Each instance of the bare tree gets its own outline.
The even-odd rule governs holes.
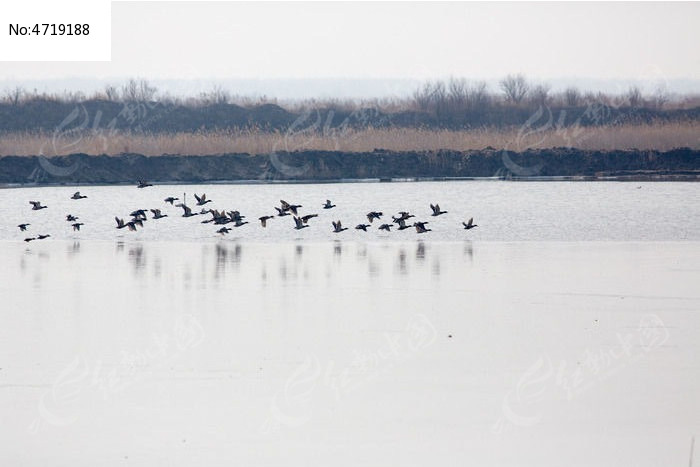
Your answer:
[[[138,85],[139,100],[144,101],[152,101],[158,89],[154,86],[151,86],[149,82],[144,79],[140,79]]]
[[[517,75],[509,75],[502,79],[499,84],[505,95],[507,101],[518,105],[524,98],[528,92],[529,86],[523,74],[519,74]]]
[[[451,78],[448,84],[449,96],[449,100],[450,106],[454,111],[458,111],[462,110],[466,106],[467,98],[467,83],[465,79],[461,78],[457,79]]]
[[[448,109],[447,98],[447,90],[444,82],[440,81],[436,81],[433,86],[431,96],[432,105],[434,113],[439,117],[444,115]]]
[[[122,100],[127,101],[136,101],[138,97],[138,85],[135,79],[130,79],[126,84],[122,86],[122,90],[121,94]]]
[[[568,87],[564,92],[564,96],[565,104],[570,107],[574,107],[578,106],[581,99],[581,94],[577,88],[573,87]]]
[[[5,100],[13,106],[18,106],[22,99],[25,94],[24,88],[18,86],[5,92]]]
[[[660,110],[667,104],[670,99],[667,91],[664,85],[659,85],[653,95],[653,103],[654,107]]]
[[[543,106],[547,104],[549,98],[550,86],[547,84],[542,84],[534,87],[529,93],[530,99],[534,104]]]
[[[467,104],[469,108],[474,109],[485,110],[488,106],[490,102],[490,97],[488,93],[488,87],[486,83],[482,81],[474,83],[468,90],[467,97]]]
[[[429,109],[431,97],[431,83],[426,82],[423,86],[415,91],[413,95],[413,100],[415,105],[419,110],[428,111]]]
[[[231,97],[229,93],[220,86],[219,85],[215,85],[210,93],[210,99],[212,103],[217,104],[227,104],[230,100]]]
[[[105,97],[108,101],[114,101],[118,100],[119,95],[118,91],[116,87],[112,85],[106,85],[104,89],[104,93]]]
[[[643,103],[643,97],[640,89],[636,86],[632,86],[626,93],[625,98],[630,107],[635,108],[640,107]]]
[[[122,88],[122,99],[126,101],[152,101],[158,88],[151,86],[147,80],[143,79],[138,80],[131,78]]]

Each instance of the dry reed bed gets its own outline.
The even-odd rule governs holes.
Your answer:
[[[299,131],[292,133],[234,129],[227,131],[165,134],[139,134],[123,132],[97,132],[77,134],[40,134],[18,133],[0,135],[0,155],[63,155],[77,153],[117,155],[123,153],[136,153],[153,156],[168,154],[191,155],[206,155],[228,153],[266,154],[277,151],[318,150],[353,152],[366,152],[378,149],[397,151],[419,151],[443,149],[460,150],[476,150],[488,147],[518,151],[558,147],[569,147],[587,150],[614,150],[618,149],[665,150],[681,147],[700,149],[700,122],[592,127],[574,127],[542,130],[516,128],[504,129],[451,130],[417,129],[405,128],[348,130],[332,129],[324,133]]]

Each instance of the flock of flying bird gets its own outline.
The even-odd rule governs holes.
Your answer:
[[[201,222],[218,225],[223,225],[215,232],[224,235],[233,230],[225,224],[233,224],[233,227],[240,227],[248,223],[238,210],[231,211],[208,209],[203,206],[212,202],[204,193],[200,197],[195,193],[196,205],[201,207],[200,212],[193,212],[191,208],[183,203],[174,204],[180,198],[172,197],[165,198],[164,202],[183,209],[182,217],[191,217],[199,215],[210,215],[212,217]],[[304,206],[280,200],[280,206],[274,208],[278,213],[274,215],[266,215],[258,218],[263,228],[267,226],[267,222],[277,217],[292,216],[294,221],[294,229],[299,230],[309,227],[309,221],[319,214],[300,215],[298,210]],[[381,224],[378,229],[390,232],[393,227],[399,230],[414,228],[419,235],[431,231],[426,225],[430,223],[426,221],[415,221],[411,224],[406,222],[415,216],[405,211],[400,211],[397,216],[392,216],[392,222]],[[131,231],[136,231],[138,227],[143,227],[143,222],[148,220],[146,209],[138,209],[130,212],[131,219],[126,221],[122,218],[115,217],[117,230],[126,228]],[[384,212],[370,211],[366,216],[369,224],[361,223],[354,228],[366,232],[376,218],[380,222]],[[71,224],[74,231],[79,231],[84,224],[74,215],[68,214],[65,220]],[[435,217],[448,213],[441,210],[438,204],[429,204],[432,211],[431,216]],[[332,232],[339,233],[349,229],[342,226],[341,220],[331,222],[333,228]],[[149,209],[152,214],[151,219],[160,219],[168,216],[162,213],[160,209]],[[464,229],[469,230],[478,226],[471,217],[467,222],[462,222]],[[34,237],[28,237],[23,240],[27,242],[48,238],[51,234],[44,234]],[[33,210],[39,210],[48,208],[37,201],[30,201]],[[79,200],[87,198],[79,192],[75,192],[70,199]],[[321,208],[328,210],[336,207],[329,199]],[[140,180],[136,188],[145,188],[153,185]],[[22,231],[26,231],[31,224],[23,223],[17,226]]]

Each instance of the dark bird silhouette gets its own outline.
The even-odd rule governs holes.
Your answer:
[[[66,221],[69,222],[74,222],[79,219],[78,218],[78,217],[71,215],[73,214],[68,214],[66,217]]]
[[[398,217],[391,216],[394,223],[399,223],[400,220],[405,221],[415,216],[408,213],[409,212],[402,211],[400,212]]]
[[[195,192],[194,196],[197,201],[197,205],[202,206],[207,203],[212,202],[212,201],[207,199],[206,196],[207,195],[203,193],[201,197],[199,197]]]
[[[274,219],[274,216],[263,216],[259,218],[262,227],[265,228],[268,220]]]
[[[47,238],[51,236],[50,234],[41,234],[37,236],[38,241],[39,240],[42,240]]]
[[[230,211],[227,213],[232,222],[238,222],[245,218],[245,216],[242,216],[239,211],[235,210],[236,211]]]
[[[417,233],[425,233],[433,230],[429,229],[428,229],[424,226],[429,223],[427,222],[416,222],[413,224],[415,228]]]
[[[231,231],[232,229],[227,227],[223,227],[216,231],[218,232],[219,234],[224,235]]]
[[[175,197],[169,197],[164,199],[164,201],[167,203],[171,203],[169,204],[173,205],[175,200],[179,200],[179,198]]]
[[[336,221],[333,221],[332,224],[334,229],[334,233],[338,233],[349,229],[341,227],[343,226],[340,220]]]
[[[318,214],[311,214],[301,217],[302,220],[305,224],[308,223],[309,220],[315,217],[318,217]]]
[[[304,206],[300,205],[291,204],[283,200],[280,200],[281,206],[283,211],[291,211],[296,217],[297,215],[297,209]]]
[[[164,217],[167,217],[167,213],[166,215],[162,214],[160,209],[150,209],[153,215],[153,219],[160,219]]]
[[[309,227],[309,225],[303,223],[303,222],[299,217],[295,216],[294,217],[295,225],[295,229],[298,230],[300,230],[304,228]]]
[[[462,222],[464,229],[468,230],[474,228],[478,226],[478,225],[473,223],[473,217],[469,219],[468,223]]]
[[[137,209],[139,210],[132,211],[129,215],[136,219],[147,220],[146,211],[145,209]]]
[[[124,220],[117,217],[115,217],[115,220],[117,224],[117,229],[121,229],[126,227],[126,225],[124,222]]]
[[[138,180],[138,183],[137,188],[142,188],[149,187],[153,186],[153,185],[142,180]]]
[[[136,231],[137,229],[136,227],[137,223],[133,221],[129,221],[131,222],[126,223],[126,228],[127,226],[130,231]],[[143,225],[141,224],[140,224],[141,226]]]
[[[30,201],[29,203],[33,205],[32,210],[38,210],[47,208],[47,206],[42,206],[40,201]]]
[[[399,219],[395,222],[399,225],[398,230],[403,230],[411,228],[413,226],[407,225],[406,226],[405,220],[401,219]]]
[[[373,211],[367,214],[367,218],[370,223],[372,223],[374,219],[380,219],[383,214],[383,212],[379,212]]]
[[[332,204],[330,200],[326,200],[326,202],[323,206],[323,209],[330,209],[336,206],[337,205]]]
[[[210,213],[213,217],[200,222],[203,223],[209,223],[213,222],[216,224],[225,224],[231,222],[231,221],[228,217],[225,212],[221,212],[217,210],[213,209],[203,210],[204,212],[201,214]]]
[[[239,217],[235,222],[234,227],[241,227],[243,225],[248,224],[248,221],[242,221]]]
[[[430,215],[435,216],[439,216],[439,215],[447,213],[447,211],[441,211],[438,203],[434,205],[430,204],[431,210],[434,212]]]
[[[29,237],[24,239],[25,242],[30,242],[34,240],[36,240],[36,238],[34,237]]]
[[[88,197],[86,196],[81,195],[79,191],[77,192],[75,192],[71,197],[71,199],[75,200],[84,199]]]
[[[73,223],[72,226],[74,231],[80,231],[80,227],[85,224],[83,223]]]
[[[370,225],[368,224],[358,224],[355,228],[355,229],[360,230],[362,230],[366,232],[368,227],[370,227]]]
[[[392,225],[390,224],[385,224],[387,223],[383,224],[379,227],[379,230],[386,230],[388,232],[392,231],[391,230]]]
[[[227,212],[223,210],[220,212],[215,209],[212,214],[214,217],[214,224],[227,224],[230,222],[235,222],[241,219],[241,215],[236,211],[231,211]]]
[[[278,212],[278,217],[281,217],[290,215],[290,213],[281,208],[275,207],[275,208]]]
[[[183,217],[190,217],[198,215],[198,213],[192,213],[191,208],[190,208],[186,205],[182,203],[175,205],[182,208],[184,212],[182,216]]]
[[[17,226],[20,230],[21,231],[26,231],[27,227],[32,224],[26,223],[22,223],[24,224],[20,224]]]

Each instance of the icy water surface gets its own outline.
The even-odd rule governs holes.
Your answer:
[[[692,437],[700,432],[700,249],[696,185],[690,184],[520,183],[461,183],[173,187],[80,187],[88,200],[67,200],[76,188],[3,189],[0,272],[0,464],[27,466],[229,466],[233,465],[438,466],[631,466],[688,465]],[[274,219],[268,229],[246,224],[224,239],[212,233],[218,227],[179,217],[177,208],[164,207],[170,218],[147,221],[142,231],[115,230],[113,216],[136,208],[163,207],[162,197],[206,191],[216,208],[236,209],[254,219],[284,198],[320,215],[304,231],[293,231],[289,217]],[[337,235],[330,233],[330,219],[341,218],[351,228],[371,209],[392,213],[406,209],[431,222],[434,231],[419,236],[412,230],[379,235],[375,224],[366,234],[352,229]],[[63,217],[69,212],[80,217],[86,228],[73,234]],[[427,213],[430,200],[449,212],[435,219]],[[472,214],[480,226],[466,233],[459,222]],[[51,232],[49,239],[24,243],[24,235]],[[328,197],[339,206],[330,212],[314,209]],[[31,212],[29,199],[39,199],[50,208]],[[15,225],[23,220],[33,225],[21,234]]]
[[[658,240],[700,240],[700,184],[672,182],[644,183],[594,182],[528,182],[512,183],[488,181],[465,182],[371,183],[292,185],[246,185],[158,186],[139,189],[132,187],[79,187],[87,199],[73,200],[69,197],[79,188],[71,187],[27,188],[0,190],[0,239],[22,240],[28,236],[48,233],[55,239],[203,240],[216,238],[218,226],[202,223],[210,214],[181,218],[183,210],[162,201],[169,196],[184,198],[195,213],[200,212],[193,195],[205,193],[212,202],[206,204],[206,208],[237,210],[251,223],[234,230],[229,237],[259,241],[314,240],[404,241],[416,237],[414,229],[389,234],[377,230],[379,223],[388,222],[400,211],[408,211],[415,215],[411,220],[428,221],[432,232],[423,235],[431,240],[460,241],[465,239],[497,241]],[[264,215],[274,215],[280,199],[304,206],[298,210],[301,215],[320,214],[302,231],[295,230],[292,216],[273,219],[264,230],[256,219]],[[147,222],[143,229],[135,233],[116,229],[115,216],[127,219],[133,210],[159,208],[170,217]],[[353,229],[358,223],[368,223],[365,215],[371,211],[384,212],[382,221],[375,221],[367,233]],[[72,230],[71,223],[65,220],[67,214],[72,214],[85,224],[79,233]],[[337,235],[333,234],[331,222],[339,219],[349,230]],[[463,230],[462,222],[473,216],[479,227],[468,232]],[[431,217],[430,204],[437,204],[448,214]],[[31,211],[30,200],[40,201],[49,208]],[[328,198],[338,207],[328,210],[320,207]],[[16,226],[21,223],[32,224],[27,232],[20,232]]]

